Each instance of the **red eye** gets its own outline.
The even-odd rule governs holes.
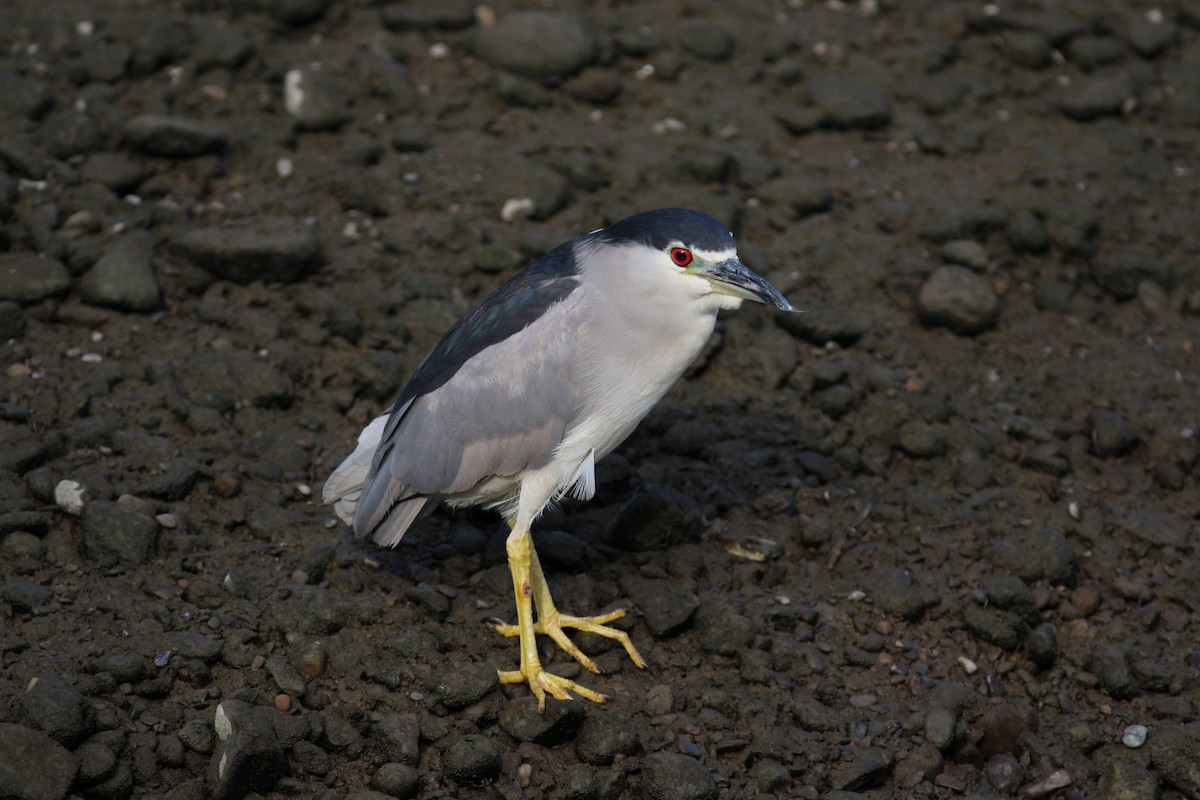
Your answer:
[[[670,256],[672,260],[677,266],[684,267],[688,266],[693,260],[693,254],[689,249],[682,247],[673,247],[670,251]]]

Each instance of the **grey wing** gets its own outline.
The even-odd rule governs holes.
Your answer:
[[[493,476],[513,476],[527,468],[544,467],[574,421],[581,405],[575,378],[575,330],[569,318],[575,303],[565,302],[555,304],[529,326],[473,355],[450,378],[431,392],[415,397],[383,434],[373,467],[362,489],[354,521],[355,532],[386,544],[397,542],[427,498],[467,495]],[[415,511],[408,506],[421,499]],[[498,498],[475,498],[477,502]]]

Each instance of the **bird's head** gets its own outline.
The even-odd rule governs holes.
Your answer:
[[[723,223],[704,213],[686,209],[661,209],[631,216],[592,234],[608,245],[633,248],[643,269],[653,271],[659,282],[678,286],[700,296],[719,300],[720,307],[736,307],[744,299],[791,311],[797,311],[781,292],[739,260],[733,235]]]

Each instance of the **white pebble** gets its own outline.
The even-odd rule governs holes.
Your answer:
[[[977,664],[972,660],[964,656],[959,656],[958,661],[966,673],[966,674],[971,675],[975,674],[978,670]]]
[[[89,20],[81,20],[76,25],[76,32],[81,36],[87,37],[92,35],[94,32],[94,23]]]
[[[1122,736],[1122,742],[1126,747],[1133,748],[1139,748],[1145,743],[1148,733],[1147,727],[1139,724],[1134,724],[1127,727]]]
[[[530,217],[537,207],[532,198],[526,197],[512,198],[505,201],[501,210],[500,216],[503,221],[509,222]]]
[[[429,51],[430,58],[439,59],[446,58],[450,52],[448,44],[438,42],[430,46]]]
[[[67,479],[59,482],[56,486],[54,491],[55,503],[66,513],[77,516],[81,514],[84,507],[90,498],[88,490],[78,482]]]
[[[178,521],[174,514],[167,512],[156,515],[155,519],[161,527],[168,529],[173,529],[177,527]]]
[[[283,157],[277,160],[275,166],[277,174],[281,177],[284,178],[290,177],[294,172],[294,164],[290,158]]]

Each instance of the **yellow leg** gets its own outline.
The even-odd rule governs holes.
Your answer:
[[[604,695],[547,672],[542,668],[536,645],[536,633],[548,634],[562,648],[592,672],[600,672],[594,661],[581,652],[563,632],[563,626],[591,632],[621,641],[636,665],[644,667],[645,663],[632,644],[627,634],[603,624],[624,615],[623,610],[591,618],[574,617],[560,614],[553,602],[528,529],[513,529],[506,544],[517,609],[517,623],[513,625],[496,624],[496,630],[506,636],[518,636],[520,640],[520,669],[511,671],[498,671],[501,683],[528,683],[538,702],[539,710],[543,710],[547,693],[558,699],[570,699],[570,691],[595,702],[603,702],[607,699]],[[536,602],[539,621],[533,622],[533,606]]]

